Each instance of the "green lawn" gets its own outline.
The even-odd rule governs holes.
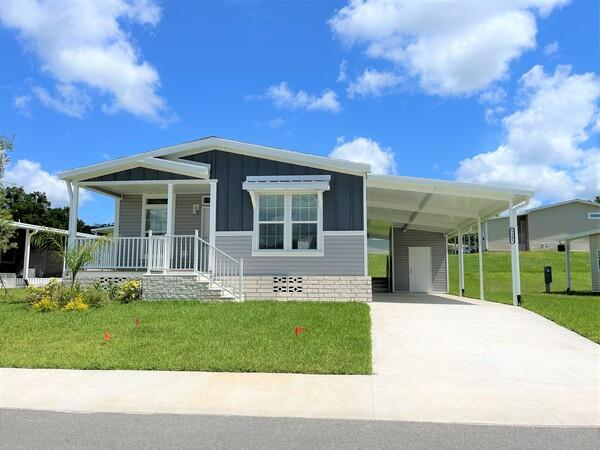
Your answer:
[[[571,257],[572,279],[572,289],[576,294],[566,295],[566,278],[564,253],[552,252],[521,252],[520,257],[522,294],[524,307],[539,314],[600,344],[600,296],[590,295],[591,287],[589,256],[588,252],[572,252]],[[512,304],[511,266],[509,253],[499,252],[488,252],[484,255],[484,287],[486,300]],[[466,254],[465,259],[465,296],[479,298],[478,254]],[[369,254],[369,272],[371,276],[385,276],[385,255]],[[458,295],[458,257],[452,254],[449,259],[450,292]],[[553,272],[552,294],[545,294],[543,268],[547,265],[552,266]]]
[[[545,252],[520,252],[521,288],[524,307],[539,314],[600,344],[600,296],[591,295],[591,285],[589,252],[571,252],[572,289],[574,294],[565,294],[566,286],[565,253]],[[484,283],[485,299],[508,304],[512,304],[512,291],[510,253],[500,252],[486,252],[484,256]],[[465,258],[465,296],[479,298],[478,254],[467,254]],[[458,257],[452,254],[449,259],[450,283],[450,292],[458,295]],[[545,294],[543,268],[547,265],[552,266],[553,275],[552,294]]]
[[[353,303],[280,302],[204,303],[186,301],[174,302],[137,302],[124,305],[113,303],[84,312],[64,312],[39,313],[27,309],[18,290],[13,290],[8,298],[0,296],[0,367],[179,370],[253,372],[284,372],[330,374],[371,374],[371,351],[369,307],[365,304]],[[305,330],[298,338],[294,332],[296,326],[304,326]],[[112,334],[108,343],[102,342],[105,330]],[[142,323],[137,329],[133,324],[138,317]]]

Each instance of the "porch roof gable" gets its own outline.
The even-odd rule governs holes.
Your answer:
[[[162,169],[172,171],[176,168],[183,171],[200,170],[203,165],[207,172],[200,177],[196,171],[196,177],[205,178],[209,176],[210,169],[209,165],[181,159],[186,156],[213,150],[218,150],[296,164],[339,172],[360,175],[370,172],[370,165],[366,164],[303,153],[215,137],[208,137],[177,145],[166,147],[151,151],[66,171],[59,174],[60,179],[72,181],[79,181],[101,175],[138,166],[141,162],[164,165],[173,163],[172,169]]]

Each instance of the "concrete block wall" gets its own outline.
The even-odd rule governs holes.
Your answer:
[[[347,301],[368,302],[372,301],[372,292],[371,277],[365,276],[246,276],[244,280],[244,291],[246,300],[270,300],[293,301]]]

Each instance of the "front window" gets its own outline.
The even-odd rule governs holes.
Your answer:
[[[256,239],[254,248],[259,251],[279,251],[300,254],[304,251],[314,255],[321,249],[322,228],[321,219],[322,215],[321,194],[313,192],[307,193],[296,193],[287,192],[283,193],[256,193],[255,230]]]
[[[284,249],[285,202],[285,198],[283,194],[275,194],[271,195],[259,195],[258,218],[259,242],[258,249],[271,250]]]
[[[153,235],[165,235],[167,230],[167,198],[147,198],[145,201],[145,234],[146,236],[151,229]]]
[[[317,194],[292,194],[291,216],[292,228],[292,249],[297,250],[317,250],[318,226],[318,198]]]

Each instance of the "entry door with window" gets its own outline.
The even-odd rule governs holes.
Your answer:
[[[432,271],[431,262],[431,247],[408,247],[409,259],[409,292],[430,292],[431,290]]]

